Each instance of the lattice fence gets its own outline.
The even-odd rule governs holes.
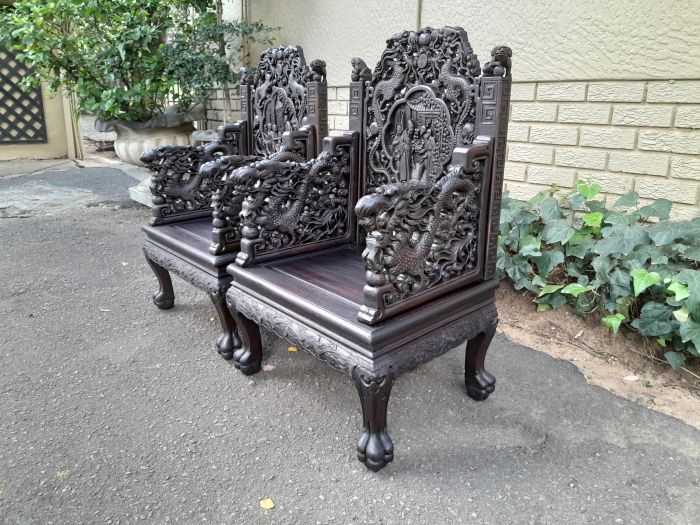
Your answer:
[[[23,78],[29,74],[30,70],[24,65],[18,62],[14,53],[0,47],[0,144],[35,143],[47,143],[47,135],[42,94],[38,88],[27,91],[20,85]]]

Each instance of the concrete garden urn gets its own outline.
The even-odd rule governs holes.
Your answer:
[[[192,122],[202,119],[204,115],[203,106],[199,105],[186,112],[182,112],[174,107],[169,107],[161,114],[147,121],[136,122],[121,120],[96,120],[95,127],[98,131],[105,132],[112,131],[116,132],[117,137],[114,143],[114,148],[117,155],[121,160],[132,165],[141,166],[140,156],[145,150],[167,144],[180,145],[186,145],[191,143],[191,134],[196,130]]]

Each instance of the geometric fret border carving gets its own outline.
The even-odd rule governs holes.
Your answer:
[[[41,88],[34,88],[27,90],[21,86],[21,81],[31,73],[31,69],[16,60],[16,53],[0,47],[0,144],[37,143],[47,143],[47,133]]]

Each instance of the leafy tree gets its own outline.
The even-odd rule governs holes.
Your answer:
[[[81,109],[95,114],[102,119],[147,120],[164,111],[170,102],[175,102],[181,110],[186,110],[207,98],[218,84],[238,83],[243,46],[251,42],[270,43],[269,33],[275,29],[258,22],[223,22],[220,15],[220,2],[208,0],[21,0],[12,6],[4,8],[0,15],[0,45],[19,51],[18,59],[32,67],[36,74],[25,82],[35,85],[44,80],[54,92],[60,87],[77,96]]]

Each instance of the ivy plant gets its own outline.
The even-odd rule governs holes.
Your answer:
[[[615,334],[624,326],[652,339],[672,367],[679,368],[689,359],[700,357],[700,218],[682,221],[669,220],[672,203],[664,198],[642,205],[638,193],[630,192],[614,200],[611,205],[600,198],[601,186],[581,180],[573,191],[559,198],[555,187],[526,201],[506,197],[503,201],[499,238],[498,269],[500,276],[509,278],[517,290],[526,289],[533,293],[538,312],[570,304],[578,315],[598,314],[605,325]]]
[[[53,92],[61,88],[76,96],[82,110],[92,113],[104,120],[115,119],[141,122],[161,113],[173,101],[184,111],[207,98],[218,84],[237,83],[242,49],[251,42],[270,43],[269,33],[273,30],[259,22],[224,22],[221,17],[221,0],[20,0],[12,5],[0,8],[0,45],[18,51],[18,60],[31,66],[35,74],[25,79],[30,86],[45,81]]]

